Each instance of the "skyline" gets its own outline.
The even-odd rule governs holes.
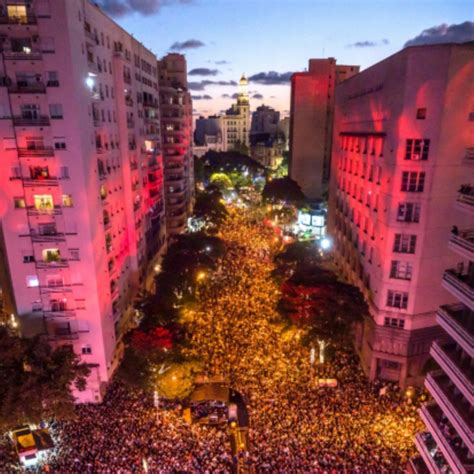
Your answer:
[[[221,3],[214,0],[102,0],[99,4],[122,26],[160,57],[171,51],[181,52],[186,56],[195,115],[218,114],[231,106],[237,83],[242,73],[250,78],[249,91],[252,111],[261,104],[270,105],[286,116],[289,110],[289,78],[292,72],[304,71],[310,58],[334,57],[339,64],[360,65],[363,70],[402,49],[407,42],[416,38],[424,31],[424,41],[434,38],[474,39],[474,22],[468,22],[468,2],[461,1],[445,3],[438,1],[410,2],[386,1],[382,6],[376,1],[356,2],[350,1],[334,4],[324,1],[297,0],[293,3],[278,1],[278,7],[268,11],[266,0],[245,1],[227,0]],[[212,31],[207,26],[210,18],[214,18]],[[240,16],[235,15],[239,8],[244,11]],[[257,42],[254,31],[259,31]],[[285,26],[289,34],[284,36]]]

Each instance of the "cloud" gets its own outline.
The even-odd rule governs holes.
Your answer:
[[[262,94],[258,93],[256,93],[252,95],[252,98],[255,99],[259,100],[263,100],[263,98],[264,98]]]
[[[233,99],[237,99],[239,95],[238,93],[233,93],[235,94],[232,94],[231,98]]]
[[[192,95],[192,99],[195,100],[211,100],[213,99],[212,96],[206,94],[204,95]]]
[[[459,24],[450,24],[452,25],[443,24],[426,29],[414,38],[405,43],[404,47],[417,45],[447,43],[461,43],[470,41],[474,41],[474,22],[470,21],[466,21]]]
[[[222,94],[221,97],[224,98],[231,98],[231,96],[230,95],[225,93],[226,94]]]
[[[194,0],[97,0],[97,4],[106,12],[113,16],[123,16],[127,14],[136,13],[143,15],[151,15],[156,13],[160,10],[162,6],[176,4],[189,4]]]
[[[203,91],[206,87],[210,85],[221,86],[237,86],[237,85],[236,81],[226,81],[222,80],[218,81],[210,80],[201,80],[203,81],[195,82],[189,82],[187,87],[191,90],[198,91]]]
[[[202,68],[195,68],[188,72],[188,75],[207,76],[215,76],[220,73],[220,71],[216,69]]]
[[[182,42],[176,42],[171,45],[170,49],[174,51],[181,51],[189,49],[196,49],[202,47],[206,46],[204,45],[206,44],[201,41],[196,39],[189,39]]]
[[[361,48],[374,47],[382,45],[386,45],[390,44],[388,39],[383,39],[379,41],[373,41],[369,40],[359,41],[346,45],[347,48],[353,48],[351,47],[357,48]]]
[[[275,71],[271,71],[267,72],[261,72],[253,75],[249,77],[249,81],[259,83],[265,85],[272,85],[289,84],[289,82],[293,73],[291,72],[279,73]]]
[[[217,60],[219,61],[214,61],[214,64],[219,65],[225,65],[230,64],[230,62],[225,60]]]

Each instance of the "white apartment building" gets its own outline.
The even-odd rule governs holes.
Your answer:
[[[457,301],[440,283],[446,268],[456,268],[459,259],[448,249],[448,238],[454,225],[464,228],[472,224],[472,218],[465,216],[456,217],[451,209],[461,184],[473,181],[473,169],[466,161],[474,145],[474,50],[471,44],[444,44],[407,48],[341,83],[336,89],[336,97],[329,213],[329,231],[334,239],[336,259],[342,276],[361,288],[370,303],[371,315],[359,329],[356,343],[364,367],[370,376],[397,382],[403,386],[421,383],[432,340],[442,334],[436,319],[436,311],[439,306]]]
[[[0,28],[0,153],[2,160],[0,179],[0,218],[18,318],[24,335],[40,333],[53,344],[68,344],[91,368],[87,390],[76,394],[80,402],[98,402],[120,359],[122,351],[121,339],[133,315],[131,301],[165,241],[162,163],[160,141],[157,58],[88,0],[60,1],[50,0],[16,1],[2,0]]]

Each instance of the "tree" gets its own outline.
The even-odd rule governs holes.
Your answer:
[[[283,202],[295,204],[300,204],[305,200],[305,196],[297,183],[288,177],[272,179],[266,183],[262,192],[262,196],[264,200],[275,203],[278,202]]]
[[[195,378],[198,373],[202,371],[202,367],[197,362],[188,361],[187,362],[175,363],[168,367],[164,366],[161,371],[162,373],[157,376],[156,388],[160,396],[170,399],[183,399],[190,395],[194,388],[195,384]]]
[[[193,218],[204,221],[204,227],[209,227],[214,228],[220,225],[224,221],[228,214],[225,204],[223,202],[223,195],[217,187],[210,187],[206,191],[197,193],[194,208],[194,213]]]
[[[52,418],[65,419],[72,415],[74,406],[74,398],[71,392],[72,386],[82,391],[86,386],[86,379],[90,372],[88,365],[80,362],[79,358],[67,345],[53,348],[44,340],[39,337],[24,339],[12,334],[4,327],[0,327],[0,432],[18,425],[31,422],[38,423],[42,420]]]
[[[211,184],[212,184],[218,187],[221,191],[225,191],[229,190],[233,188],[233,184],[231,180],[227,174],[220,172],[216,172],[211,175],[210,180]]]

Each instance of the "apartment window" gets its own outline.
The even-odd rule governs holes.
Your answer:
[[[41,51],[44,53],[51,53],[55,52],[55,42],[54,37],[42,37],[41,40]]]
[[[424,188],[425,180],[425,172],[402,172],[402,182],[401,191],[412,192],[423,192]]]
[[[79,249],[69,249],[69,259],[72,260],[78,261],[80,258],[80,256]]]
[[[400,203],[398,208],[397,217],[397,221],[402,222],[413,222],[418,223],[420,219],[421,205],[417,203]]]
[[[21,106],[21,117],[27,119],[38,119],[40,116],[40,109],[39,105],[35,104],[24,104],[22,105]]]
[[[35,262],[35,259],[33,255],[23,255],[23,263],[31,263]]]
[[[412,263],[403,261],[395,260],[391,262],[390,277],[391,278],[406,280],[412,280],[413,267]]]
[[[34,207],[38,210],[45,210],[54,208],[54,204],[52,195],[34,195]]]
[[[68,208],[73,207],[73,202],[72,195],[70,194],[63,194],[62,197],[62,207],[66,207]]]
[[[427,113],[427,109],[425,108],[418,108],[416,112],[416,119],[421,120],[425,120],[426,118]]]
[[[51,118],[54,119],[62,119],[63,117],[63,108],[61,104],[50,104],[49,106],[49,110]]]
[[[81,351],[83,355],[88,355],[92,354],[92,349],[90,345],[84,345],[86,346],[82,346]]]
[[[394,327],[398,328],[403,329],[405,325],[405,320],[403,319],[386,317],[384,319],[384,324],[385,326]]]
[[[26,23],[27,21],[27,12],[26,5],[7,5],[7,12],[8,18],[14,21],[16,21],[20,23]]]
[[[430,140],[428,139],[406,139],[406,147],[405,160],[419,161],[420,160],[426,160],[428,159]]]
[[[402,309],[406,309],[407,308],[408,300],[408,293],[406,292],[402,292],[389,290],[387,294],[387,300],[386,305],[389,307],[393,307]]]
[[[14,208],[17,209],[22,209],[26,208],[26,203],[24,198],[18,197],[19,198],[14,198]]]
[[[61,166],[60,169],[60,177],[63,179],[69,179],[69,170],[67,166]]]
[[[28,275],[26,278],[26,283],[29,288],[37,287],[39,286],[39,282],[38,277],[37,275]]]
[[[415,252],[417,236],[408,234],[395,234],[394,246],[393,247],[393,252],[400,253],[405,253],[414,254]]]
[[[61,258],[60,252],[58,248],[53,248],[51,249],[44,249],[42,252],[42,258],[44,262],[58,262]]]
[[[47,278],[47,286],[50,287],[56,287],[63,286],[64,283],[61,275],[48,275]]]
[[[58,87],[59,85],[59,79],[58,72],[56,71],[48,71],[47,74],[47,86],[50,87]]]

